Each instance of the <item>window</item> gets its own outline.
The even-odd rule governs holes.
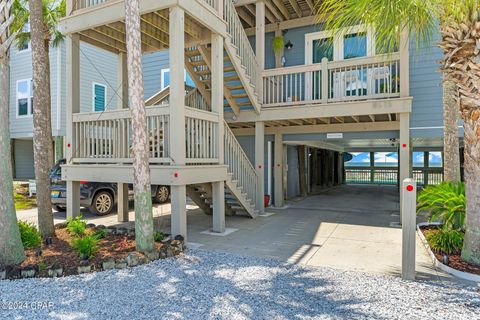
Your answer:
[[[413,163],[413,167],[424,167],[425,161],[425,153],[423,152],[414,151],[412,157],[413,157],[412,161]]]
[[[170,69],[168,68],[166,69],[162,69],[161,72],[161,91],[170,85]],[[195,85],[189,74],[185,71],[184,72],[184,76],[185,84],[192,87],[195,87]]]
[[[92,91],[93,91],[92,95],[93,99],[93,111],[97,112],[98,111],[104,111],[106,106],[106,86],[101,84],[95,83],[93,83],[92,87],[93,87]]]
[[[333,46],[334,48],[333,38],[329,37],[330,38],[325,38],[317,39],[313,40],[312,45],[313,52],[312,55],[313,60],[311,61],[314,63],[321,63],[321,62],[323,58],[327,58],[330,62],[334,60]]]
[[[442,167],[443,163],[442,156],[442,152],[438,151],[435,152],[431,151],[429,153],[429,167]]]
[[[16,96],[17,104],[17,117],[31,116],[33,112],[33,83],[32,79],[21,80],[17,81],[17,92]]]
[[[345,166],[348,167],[369,167],[370,165],[370,152],[351,152],[352,159],[346,162],[345,161]]]
[[[343,39],[343,59],[349,59],[367,56],[367,32],[361,33],[356,33],[345,35]]]
[[[26,41],[23,45],[24,46],[19,47],[18,50],[19,52],[28,51],[30,50],[30,41]],[[22,30],[22,33],[28,33],[30,32],[30,28],[29,21],[28,23],[27,21]]]
[[[375,152],[374,155],[374,163],[375,167],[394,167],[398,166],[398,153],[396,152]]]

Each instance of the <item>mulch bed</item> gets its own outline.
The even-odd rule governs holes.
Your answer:
[[[448,266],[454,269],[464,272],[480,275],[480,266],[476,266],[468,263],[462,260],[460,254],[451,254],[447,256],[449,261]],[[426,238],[426,235],[438,229],[434,226],[426,226],[424,227],[420,227],[420,229]],[[443,258],[444,254],[431,248],[431,249],[438,261],[443,262]]]
[[[20,264],[15,267],[19,270],[32,265],[46,267],[42,270],[38,270],[37,277],[48,277],[48,268],[54,265],[61,265],[64,269],[64,275],[72,275],[77,274],[77,266],[81,265],[81,259],[79,253],[72,248],[71,245],[73,238],[65,228],[55,230],[56,236],[52,238],[52,244],[48,245],[42,242],[41,249],[41,256],[37,256],[38,249],[30,249],[25,251],[27,258]],[[126,258],[128,254],[135,251],[135,241],[134,236],[108,234],[104,238],[99,240],[98,245],[98,251],[93,257],[88,260],[89,264],[94,266],[96,270],[102,270],[102,262],[110,258],[116,260]],[[162,247],[163,243],[156,243],[157,251]],[[94,228],[88,228],[86,233],[94,233]]]

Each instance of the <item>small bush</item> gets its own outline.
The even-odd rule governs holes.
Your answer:
[[[25,249],[29,249],[34,248],[39,246],[41,242],[41,237],[36,226],[32,223],[27,222],[23,221],[18,221],[18,225],[21,237],[22,242]]]
[[[454,230],[438,229],[426,233],[426,238],[431,248],[439,252],[447,254],[455,254],[460,253],[463,245],[464,233],[458,230]]]
[[[86,228],[87,223],[86,222],[81,215],[76,217],[72,219],[70,217],[67,221],[67,229],[70,234],[74,236],[79,237],[83,236],[85,234]]]
[[[93,236],[83,236],[85,237],[73,239],[72,246],[79,253],[81,257],[87,257],[89,258],[93,256],[98,250],[98,239],[97,239]]]
[[[106,237],[107,233],[108,232],[104,229],[98,229],[100,230],[96,230],[93,234],[93,238],[94,237],[97,239],[102,239]]]
[[[463,182],[456,184],[449,182],[444,182],[438,185],[427,186],[419,193],[417,201],[417,212],[425,211],[428,213],[430,221],[440,221],[446,230],[464,230],[466,206],[465,187]]]
[[[163,233],[161,232],[157,232],[159,231],[155,232],[154,236],[154,240],[155,242],[159,242],[163,240],[165,237]]]

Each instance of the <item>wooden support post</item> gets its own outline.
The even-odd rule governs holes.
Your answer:
[[[375,154],[374,152],[370,152],[370,180],[371,184],[375,183]]]
[[[264,213],[264,194],[265,196],[264,188],[264,158],[265,150],[264,122],[255,122],[255,167],[257,174],[257,199],[256,208],[260,213]]]
[[[78,34],[73,34],[66,37],[66,68],[67,66],[66,75],[67,82],[66,93],[67,100],[66,107],[66,132],[67,148],[66,153],[67,159],[67,163],[71,163],[72,159],[75,155],[75,131],[73,128],[73,114],[80,112],[80,52],[79,48],[80,44]]]
[[[283,157],[284,150],[282,134],[276,132],[275,136],[274,147],[274,161],[275,165],[274,172],[274,201],[275,207],[284,207],[283,179],[283,172],[284,168]]]
[[[185,15],[184,10],[177,6],[170,8],[169,19],[169,35],[170,87],[170,119],[169,123],[170,131],[170,141],[167,143],[170,150],[170,157],[174,165],[185,165],[186,161],[185,124],[185,90],[184,77],[185,63],[184,56],[185,42],[184,35]],[[172,236],[180,235],[184,237],[186,242],[187,232],[186,205],[186,185],[178,185],[176,186],[171,186],[171,230]]]
[[[307,195],[307,188],[306,169],[306,165],[305,160],[306,150],[305,146],[302,145],[297,147],[298,159],[298,170],[299,178],[300,196],[302,197],[306,197]]]
[[[183,236],[186,243],[187,239],[187,226],[186,203],[186,185],[176,185],[171,187],[171,231],[172,237],[179,235]]]
[[[213,213],[213,227],[212,231],[215,232],[221,233],[225,232],[225,190],[224,181],[219,181],[221,182],[216,182],[212,183]]]
[[[428,169],[429,165],[429,152],[427,151],[425,152],[424,153],[424,157],[423,174],[423,179],[424,179],[423,183],[424,187],[428,185],[429,183],[428,179],[429,173]]]
[[[66,199],[67,203],[66,214],[66,218],[73,218],[79,215],[80,215],[80,182],[76,181],[68,181],[66,182],[67,186],[67,197]]]
[[[127,53],[119,53],[118,58],[117,80],[119,89],[118,88],[117,103],[117,109],[129,108],[128,87],[128,81],[127,58]]]
[[[117,195],[118,193],[117,210],[118,222],[128,222],[129,220],[129,210],[128,189],[128,184],[124,183],[117,183]]]
[[[257,0],[256,3],[256,15],[255,38],[256,36],[255,50],[258,66],[258,79],[252,79],[252,81],[256,82],[256,88],[259,99],[263,102],[263,86],[261,74],[263,72],[265,64],[265,4],[264,0]]]
[[[328,66],[328,59],[324,57],[321,62],[322,64],[321,79],[321,100],[323,104],[329,103],[328,102],[329,83]]]
[[[73,114],[80,112],[80,49],[79,34],[73,34],[66,37],[66,77],[67,81],[66,94],[67,98],[66,109],[66,131],[67,149],[66,151],[67,163],[70,164],[76,153],[76,147],[75,143],[76,139],[73,123]],[[66,214],[67,218],[72,218],[80,214],[80,183],[77,181],[67,181],[67,195],[66,199],[67,203],[67,210]]]
[[[408,30],[406,27],[401,33],[400,44],[399,53],[400,51],[400,97],[407,97],[410,95],[409,88],[410,81],[409,80],[409,66],[410,68],[409,59],[409,39]]]
[[[410,123],[410,113],[400,113],[400,134],[399,167],[400,183],[411,176],[410,157],[410,131],[409,127]],[[400,191],[400,201],[401,207],[403,203],[402,198],[403,193]],[[401,211],[402,213],[402,207]]]
[[[405,280],[415,280],[415,260],[416,238],[416,193],[417,189],[416,182],[412,179],[408,178],[403,180],[401,191],[402,195],[402,205],[403,211],[401,215],[402,217],[402,278]]]

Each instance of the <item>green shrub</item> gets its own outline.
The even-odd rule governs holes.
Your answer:
[[[155,242],[159,242],[163,240],[165,237],[165,235],[161,232],[158,231],[154,233],[154,240]]]
[[[466,207],[465,188],[464,183],[460,182],[456,184],[449,182],[444,182],[438,185],[426,186],[419,194],[417,200],[417,212],[425,211],[428,213],[430,221],[440,221],[446,230],[464,230],[465,216]]]
[[[104,229],[98,229],[100,230],[96,230],[93,234],[93,238],[94,237],[97,239],[102,239],[106,237],[107,233],[108,232]]]
[[[93,256],[98,250],[98,239],[93,236],[85,236],[81,238],[75,238],[72,243],[72,247],[79,253],[81,257],[87,257],[89,258]]]
[[[431,248],[439,252],[450,254],[459,254],[463,246],[464,234],[462,231],[456,230],[452,230],[438,229],[426,233],[426,238]]]
[[[78,216],[74,218],[69,218],[67,221],[67,229],[70,234],[74,236],[79,237],[83,236],[85,234],[86,228],[87,223],[86,222],[83,218],[82,216]]]
[[[18,221],[18,225],[21,237],[22,242],[25,249],[29,249],[34,248],[39,246],[41,242],[41,237],[36,226],[32,223],[27,222],[23,221]]]

